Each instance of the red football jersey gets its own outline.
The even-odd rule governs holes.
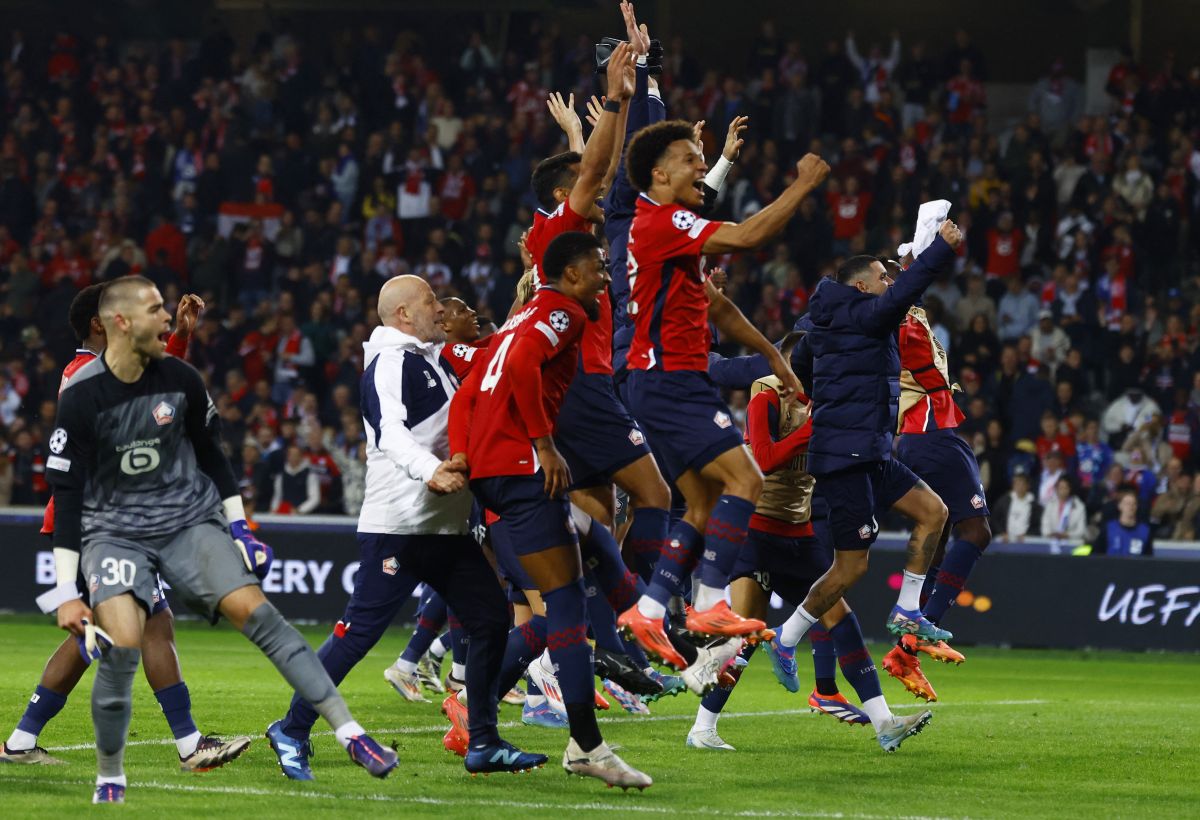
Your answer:
[[[628,368],[639,370],[694,370],[707,372],[711,336],[707,315],[709,300],[704,287],[706,277],[699,268],[704,242],[722,225],[699,217],[687,208],[676,204],[660,205],[641,193],[638,199],[628,241],[627,268],[631,295],[627,309],[636,326],[628,355]]]
[[[542,258],[545,250],[553,239],[562,233],[572,231],[592,232],[592,225],[586,218],[574,212],[568,201],[564,201],[552,214],[539,209],[535,212],[534,223],[526,239],[526,245],[534,261],[535,281],[540,289],[545,283],[542,267]],[[583,372],[612,375],[612,337],[613,331],[611,302],[607,289],[599,298],[599,319],[586,325],[581,345],[581,367]]]
[[[476,363],[486,358],[486,351],[495,337],[494,334],[472,344],[458,343],[444,347],[442,356],[451,366],[460,382],[464,382]]]
[[[452,399],[449,421],[450,453],[466,453],[472,478],[535,474],[540,468],[532,440],[552,433],[565,392],[576,372],[579,344],[588,318],[579,303],[550,287],[539,289],[532,300],[499,329],[484,361],[480,362]]]
[[[966,418],[953,399],[952,383],[947,374],[938,365],[940,348],[929,326],[910,312],[899,330],[899,350],[902,371],[906,371],[925,394],[912,405],[902,410],[899,432],[903,434],[927,432],[932,429],[955,429]],[[902,377],[902,390],[906,390],[905,379]],[[940,357],[944,362],[945,356],[942,352]],[[902,409],[906,403],[902,400]]]

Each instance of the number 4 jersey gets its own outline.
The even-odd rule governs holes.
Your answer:
[[[532,439],[552,434],[566,389],[575,375],[580,341],[588,318],[578,302],[547,286],[538,290],[533,299],[498,330],[483,362],[478,362],[452,401],[449,421],[450,453],[466,453],[472,479],[513,475],[533,475],[540,469]]]
[[[220,498],[236,494],[236,482],[221,450],[218,414],[196,369],[173,357],[149,361],[141,377],[131,385],[116,378],[101,355],[75,372],[62,391],[55,428],[50,438],[47,472],[56,500],[55,546],[80,550],[80,526],[89,543],[111,535],[137,539],[173,533],[204,520],[220,510]],[[220,496],[211,474],[222,484]]]

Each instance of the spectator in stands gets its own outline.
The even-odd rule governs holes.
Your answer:
[[[298,443],[289,444],[286,450],[286,457],[282,470],[275,475],[270,508],[273,513],[305,515],[316,511],[321,502],[319,479]]]
[[[1053,552],[1067,551],[1084,542],[1087,536],[1087,518],[1085,505],[1074,493],[1073,485],[1069,477],[1063,475],[1057,479],[1054,489],[1054,499],[1044,507],[1040,524],[1041,536],[1051,539],[1051,548]]]
[[[1041,506],[1031,489],[1028,474],[1022,471],[1015,474],[1012,480],[1012,489],[1001,498],[994,508],[991,523],[992,529],[1000,534],[998,540],[1014,543],[1021,543],[1029,533],[1036,530],[1042,518]]]
[[[1126,437],[1136,430],[1140,429],[1156,416],[1161,416],[1161,409],[1155,401],[1146,396],[1143,388],[1139,386],[1128,387],[1125,392],[1109,404],[1103,414],[1103,430],[1110,445],[1117,449],[1122,446]]]
[[[1132,557],[1153,555],[1153,536],[1150,525],[1139,517],[1139,500],[1137,494],[1131,491],[1121,492],[1117,505],[1117,516],[1106,519],[1102,524],[1093,546],[1093,554]]]
[[[1074,125],[1082,107],[1082,92],[1079,84],[1065,73],[1065,65],[1062,58],[1056,58],[1050,67],[1049,73],[1038,80],[1031,90],[1029,101],[1029,111],[1039,117],[1043,130],[1058,147],[1065,143],[1070,127]]]
[[[1040,310],[1038,298],[1027,288],[1018,274],[1005,278],[1006,291],[999,301],[997,308],[998,321],[997,334],[1001,342],[1013,342],[1030,331],[1038,320]]]

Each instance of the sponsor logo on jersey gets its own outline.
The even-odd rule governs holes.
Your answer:
[[[399,564],[397,559],[393,556],[383,560],[382,565],[382,571],[389,576],[393,576],[397,574],[399,569]]]
[[[570,318],[566,311],[560,310],[555,310],[550,313],[549,319],[551,327],[558,332],[564,332],[570,327]]]
[[[46,467],[49,469],[65,472],[70,472],[71,460],[66,458],[52,455],[47,458]]]
[[[978,510],[983,509],[984,505],[984,499],[978,494],[974,494],[971,499],[970,502],[973,508]]]
[[[49,448],[53,454],[62,454],[68,441],[68,435],[66,430],[60,427],[55,429],[51,435],[49,441]]]
[[[640,446],[644,444],[644,437],[641,431],[637,429],[631,429],[627,437],[634,446]]]
[[[717,411],[713,418],[714,423],[719,427],[723,429],[729,428],[731,426],[732,422],[729,414],[722,411]]]
[[[161,401],[153,410],[152,415],[158,426],[164,426],[171,423],[175,419],[176,408],[165,401]]]
[[[679,209],[674,212],[672,216],[672,222],[675,227],[682,231],[687,231],[693,226],[696,220],[696,214],[684,209]]]

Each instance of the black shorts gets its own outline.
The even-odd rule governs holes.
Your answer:
[[[949,523],[956,524],[969,518],[990,516],[976,458],[970,447],[952,430],[934,430],[924,433],[908,433],[900,436],[897,451],[898,458],[924,481],[939,495],[947,507]]]
[[[650,453],[644,434],[625,406],[617,397],[611,375],[578,372],[566,393],[554,433],[555,444],[571,471],[572,489],[608,484],[616,472]]]
[[[816,580],[824,574],[832,564],[832,550],[815,537],[788,537],[750,528],[748,537],[739,554],[731,579],[753,577],[766,592],[774,592],[791,606],[799,606]]]
[[[870,462],[817,476],[815,492],[821,497],[829,509],[828,520],[835,550],[866,550],[874,543],[879,531],[877,515],[888,510],[920,481],[918,477],[904,464],[894,459]]]

